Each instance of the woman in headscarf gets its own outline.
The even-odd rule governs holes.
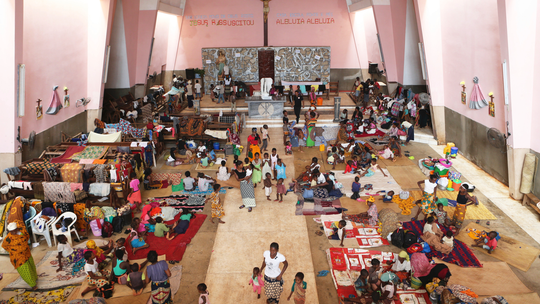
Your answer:
[[[402,281],[406,280],[410,275],[411,270],[411,266],[409,254],[405,251],[401,251],[397,257],[392,261],[388,261],[387,264],[392,266],[391,269],[399,278]]]
[[[2,247],[9,252],[11,262],[13,266],[17,270],[21,277],[33,290],[37,290],[37,280],[38,278],[35,264],[28,243],[29,235],[23,221],[18,220],[11,222],[7,226],[8,231],[9,231],[2,244]]]
[[[87,241],[86,245],[87,247],[87,251],[91,251],[94,252],[95,257],[98,263],[102,262],[106,259],[106,255],[110,253],[113,248],[114,248],[112,238],[106,246],[97,246],[94,240],[91,240]]]
[[[447,282],[451,275],[449,268],[444,264],[431,264],[429,260],[425,254],[417,252],[412,255],[411,260],[411,265],[413,276],[420,280],[422,283],[422,287],[431,282],[432,282],[433,278],[438,278],[443,281]]]
[[[252,160],[253,161],[255,154],[258,153],[261,155],[259,144],[261,144],[261,139],[257,132],[257,128],[252,128],[252,134],[248,136],[247,140],[249,148],[247,149],[246,150],[246,157],[248,157],[251,163]]]
[[[236,169],[231,171],[233,174],[240,183],[240,188],[242,199],[243,204],[238,208],[242,209],[248,206],[248,211],[251,212],[253,207],[256,207],[254,188],[252,181],[252,170],[246,170],[243,165],[241,161],[236,162]]]
[[[457,229],[460,230],[463,224],[463,223],[467,209],[467,206],[473,205],[478,205],[478,201],[477,197],[468,194],[468,190],[469,186],[466,184],[462,184],[459,189],[459,193],[456,200],[456,207],[452,219],[452,221]]]

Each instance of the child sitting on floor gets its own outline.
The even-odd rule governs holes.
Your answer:
[[[379,170],[383,173],[384,177],[388,177],[384,171],[382,169],[377,163],[376,159],[372,159],[371,162],[370,167],[359,176],[361,177],[368,176],[373,176],[375,173],[375,171]]]
[[[201,157],[199,161],[201,165],[201,167],[206,168],[214,165],[214,163],[212,161],[205,152],[202,152],[200,153]]]
[[[155,227],[156,223],[155,219],[149,217],[147,225],[146,223],[145,225],[146,231],[149,232],[154,233],[155,231]]]
[[[343,174],[351,173],[355,174],[357,169],[357,168],[352,160],[348,160],[347,163],[345,170]]]
[[[384,159],[388,159],[393,161],[394,162],[397,160],[394,158],[394,154],[391,149],[390,149],[388,145],[384,145],[384,147],[383,149],[378,151],[378,154]]]
[[[498,232],[494,231],[491,231],[486,237],[480,238],[476,240],[475,241],[474,247],[479,247],[488,250],[488,253],[492,253],[496,248],[498,244],[498,240],[499,236]]]
[[[453,232],[450,230],[448,230],[445,235],[441,240],[443,244],[447,245],[451,248],[453,249],[454,245],[454,241]]]
[[[57,248],[58,252],[58,262],[59,268],[55,271],[58,272],[63,270],[62,265],[62,258],[64,258],[67,262],[69,264],[73,263],[83,258],[85,250],[84,248],[72,248],[70,244],[67,241],[67,237],[64,235],[58,235],[57,238],[58,244]]]
[[[344,220],[339,220],[341,221],[336,221],[331,223],[331,229],[333,229],[333,232],[328,237],[328,239],[335,240],[341,240],[340,246],[343,247],[343,243],[344,239],[346,236],[345,225],[346,227],[346,221]]]
[[[184,208],[180,217],[178,221],[172,227],[173,231],[169,231],[166,236],[168,240],[170,240],[174,239],[177,235],[182,234],[184,234],[187,230],[189,228],[190,220],[195,217],[194,213],[185,208]]]
[[[264,285],[264,280],[262,276],[258,267],[254,267],[253,272],[253,273],[248,284],[253,286],[253,291],[258,293],[256,294],[258,294],[257,298],[260,299],[261,290]]]
[[[98,262],[96,261],[96,257],[93,251],[85,251],[84,255],[86,262],[84,269],[87,275],[87,281],[89,286],[80,294],[83,296],[90,291],[95,290],[104,286],[109,283],[109,277],[110,273],[108,270],[102,269],[101,272],[98,268]]]
[[[440,224],[446,227],[448,227],[452,224],[450,220],[447,215],[447,213],[444,209],[444,205],[442,203],[438,203],[437,205],[437,209],[433,212],[436,216],[439,223]]]
[[[186,171],[185,174],[185,178],[183,179],[184,189],[186,191],[194,191],[195,189],[195,185],[194,187],[195,182],[196,182],[194,178],[191,177],[190,171]]]
[[[391,190],[386,193],[386,194],[383,198],[383,202],[392,202],[394,194],[395,194],[394,191]]]
[[[143,249],[149,247],[149,246],[150,245],[145,242],[146,238],[146,234],[140,234],[136,231],[131,231],[131,236],[132,238],[130,243],[132,248],[132,253],[135,254],[138,250]]]
[[[360,198],[359,192],[361,191],[361,185],[359,181],[361,179],[357,176],[356,175],[355,180],[352,184],[352,190],[353,194],[351,197],[351,199],[356,199]]]
[[[131,288],[133,292],[133,295],[140,295],[146,286],[146,280],[144,272],[141,272],[140,269],[141,268],[138,263],[134,263],[134,264],[130,266],[132,272],[128,274],[127,282],[127,286]]]
[[[165,232],[169,232],[170,228],[164,223],[163,224],[163,219],[160,217],[158,217],[154,220],[156,220],[155,230],[154,235],[157,237],[163,237],[165,236]]]
[[[218,180],[227,181],[230,177],[230,172],[229,174],[228,169],[226,166],[226,161],[225,160],[221,161],[221,168],[220,166],[217,172],[217,178]]]
[[[202,153],[206,154],[206,150],[207,150],[206,146],[205,146],[203,141],[200,141],[199,146],[197,148],[197,158],[202,158]]]
[[[214,179],[208,176],[201,172],[199,172],[198,175],[198,185],[199,191],[208,191],[209,184],[214,183],[215,181]]]
[[[334,154],[333,158],[334,156],[333,168],[331,169],[335,170],[335,168],[336,164],[340,163],[344,163],[345,161],[345,157],[343,149],[336,154]]]
[[[272,192],[272,178],[270,173],[268,171],[263,182],[264,184],[264,190],[268,201],[271,201],[270,196]]]

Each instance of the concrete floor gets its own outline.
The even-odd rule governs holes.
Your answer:
[[[248,283],[252,268],[261,266],[263,253],[273,241],[280,243],[280,252],[285,255],[289,263],[289,268],[284,276],[285,284],[282,299],[286,301],[295,272],[304,271],[308,285],[308,303],[336,303],[337,294],[331,277],[315,277],[317,271],[329,269],[325,251],[331,246],[326,238],[315,234],[320,225],[311,219],[318,216],[294,216],[296,198],[290,194],[284,197],[283,204],[266,200],[260,184],[255,190],[258,206],[249,214],[246,209],[237,209],[241,204],[241,197],[238,189],[227,190],[227,194],[221,195],[225,202],[226,224],[212,224],[207,220],[188,247],[181,263],[184,267],[180,288],[175,298],[175,303],[197,303],[198,294],[196,288],[197,284],[204,282],[208,285],[212,302],[227,303],[264,303],[264,298],[258,301]],[[490,221],[490,227],[505,235],[539,248],[539,222],[535,212],[508,197],[507,188],[459,155],[453,165],[463,175],[462,180],[474,183],[478,187],[474,193],[498,219]],[[525,285],[534,292],[540,293],[540,282],[537,277],[540,272],[540,263],[537,258],[526,273],[511,266],[512,270]],[[294,170],[294,156],[286,156],[281,145],[281,129],[270,129],[270,138],[277,138],[269,143],[269,149],[276,147],[287,165],[287,176],[290,178],[297,174]],[[410,152],[417,160],[429,156],[436,156],[442,153],[442,146],[433,146],[417,143],[412,143],[404,149]],[[342,204],[352,212],[362,212],[367,207],[348,198],[342,198]],[[37,263],[49,249],[43,241],[40,246],[31,251]],[[14,270],[7,256],[0,256],[0,264],[4,273],[12,273]],[[145,198],[170,194],[170,190],[156,190],[143,193]],[[498,260],[485,254],[477,253],[477,258],[483,262]],[[6,275],[0,286],[4,286],[16,278],[16,275]],[[110,299],[107,303],[119,303],[130,302],[128,298]],[[397,247],[385,246],[377,250],[398,252]],[[13,292],[1,292],[0,299],[8,299]],[[398,215],[401,221],[409,221],[411,216]],[[210,215],[210,206],[205,206],[203,213]],[[248,132],[241,135],[242,143],[247,138]],[[156,168],[161,168],[161,159]],[[485,221],[480,221],[481,225],[486,226]],[[471,221],[466,219],[464,226]],[[215,176],[209,171],[204,172]]]

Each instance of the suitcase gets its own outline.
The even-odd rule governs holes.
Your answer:
[[[225,146],[225,154],[226,156],[231,155],[233,155],[234,151],[233,146],[234,145],[228,144],[226,145]]]

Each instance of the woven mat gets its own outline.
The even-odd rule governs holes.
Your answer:
[[[394,178],[401,187],[402,189],[407,190],[414,189],[418,189],[418,184],[417,186],[418,181],[422,181],[426,179],[426,178],[419,168],[412,163],[408,166],[402,165],[395,166],[387,164],[387,170]]]
[[[472,247],[475,253],[481,253],[505,262],[523,271],[528,271],[532,264],[537,258],[540,253],[540,249],[531,246],[501,234],[501,238],[498,242],[497,248],[490,254],[484,249],[476,247]],[[467,234],[467,229],[476,229],[482,231],[490,231],[491,229],[486,228],[475,223],[470,223],[464,228],[462,228],[461,233],[455,238],[470,246],[474,244],[474,240]]]
[[[479,202],[479,205],[477,206],[472,205],[467,207],[467,211],[464,219],[477,220],[495,220],[498,218],[492,214],[482,202]],[[458,191],[440,191],[438,190],[436,195],[440,198],[444,198],[455,201],[457,197]],[[450,206],[445,206],[444,209],[448,214],[449,218],[452,218],[456,207]],[[422,193],[418,190],[410,191],[411,195],[417,200],[422,198]]]
[[[389,173],[387,169],[381,169],[387,174],[386,178],[378,169],[373,176],[360,178],[360,183],[364,186],[367,184],[373,184],[373,190],[365,190],[360,193],[362,195],[372,195],[379,191],[385,190],[388,191],[392,190],[396,193],[400,193],[401,189],[400,185],[396,182],[392,175]],[[337,181],[343,184],[343,188],[341,190],[343,194],[350,197],[352,193],[351,187],[357,174],[345,174],[341,171],[332,171],[335,175]]]

